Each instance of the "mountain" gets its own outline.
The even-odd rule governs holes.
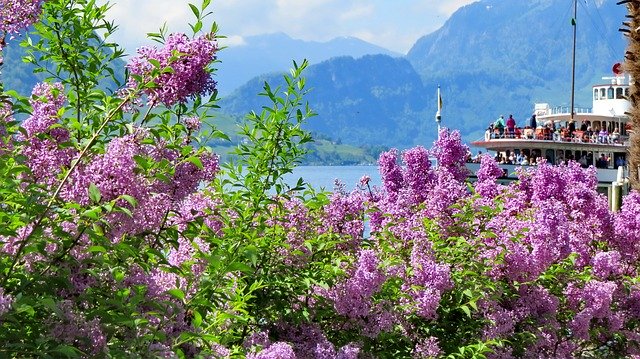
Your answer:
[[[522,1],[484,0],[462,7],[437,31],[419,39],[406,56],[425,83],[440,83],[447,91],[450,107],[456,110],[455,128],[480,130],[499,115],[512,113],[522,120],[530,115],[534,102],[549,102],[553,105],[570,106],[572,35],[571,18],[573,14],[572,0],[538,0]],[[579,2],[577,21],[575,107],[591,107],[591,85],[602,81],[601,76],[609,76],[612,65],[623,60],[626,41],[618,29],[626,14],[626,6],[617,6],[615,0]]]
[[[0,68],[0,80],[6,90],[11,89],[16,91],[20,94],[26,96],[30,95],[34,85],[43,80],[47,76],[43,73],[34,73],[31,66],[22,62],[22,58],[25,54],[24,48],[19,46],[19,39],[15,39],[2,49],[3,64]]]
[[[531,115],[534,102],[548,102],[553,106],[568,105],[570,101],[573,0],[482,0],[460,8],[440,29],[419,39],[404,58],[394,58],[386,55],[366,56],[357,59],[348,57],[332,58],[310,67],[305,75],[312,90],[307,99],[319,115],[310,121],[308,128],[350,144],[386,145],[404,148],[418,144],[430,146],[436,135],[435,113],[436,109],[436,88],[440,84],[444,102],[442,125],[460,130],[467,142],[480,138],[488,124],[501,114],[512,114],[521,123]],[[626,14],[626,7],[616,5],[616,0],[589,0],[580,2],[577,19],[576,107],[591,107],[591,84],[604,81],[600,77],[609,75],[612,64],[623,60],[626,39],[617,31]],[[273,85],[281,82],[281,74],[270,73],[253,79],[221,101],[221,110],[239,113],[261,108],[256,96],[265,80]]]
[[[428,140],[431,129],[422,119],[424,115],[420,113],[426,102],[425,90],[419,75],[407,60],[402,58],[395,58],[385,55],[367,55],[357,59],[350,57],[337,57],[309,67],[305,74],[306,84],[311,91],[305,98],[318,115],[309,120],[307,127],[311,131],[324,134],[335,140],[354,145],[374,145],[391,146],[400,143],[406,144],[407,138],[412,138],[411,144],[417,144]],[[222,100],[220,105],[223,112],[242,113],[268,105],[267,99],[256,95],[266,80],[273,88],[284,85],[281,74],[270,74],[255,78],[243,86],[232,95]]]
[[[267,73],[287,71],[290,67],[293,59],[299,62],[306,58],[313,65],[338,56],[351,56],[356,58],[370,54],[384,54],[392,56],[401,56],[401,55],[353,37],[339,37],[326,42],[306,41],[294,39],[283,33],[275,33],[264,35],[258,35],[244,38],[242,44],[228,47],[219,52],[219,59],[221,63],[216,74],[219,92],[223,95],[230,93],[256,76]]]

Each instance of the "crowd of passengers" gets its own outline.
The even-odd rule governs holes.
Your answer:
[[[580,127],[576,128],[576,121],[569,121],[567,126],[556,126],[556,123],[552,120],[547,121],[543,124],[538,122],[534,113],[529,120],[528,126],[522,127],[517,126],[516,121],[511,114],[505,122],[504,116],[500,116],[497,120],[490,124],[485,133],[485,140],[505,138],[522,139],[528,139],[581,142],[602,143],[621,143],[620,130],[616,125],[610,133],[605,126],[592,128],[590,121],[583,121]]]
[[[538,152],[534,151],[529,155],[527,155],[526,151],[523,150],[517,153],[508,151],[505,153],[498,153],[494,156],[494,160],[499,164],[504,164],[528,166],[535,166],[542,162],[543,158]],[[589,167],[593,162],[593,154],[589,152],[585,154],[578,155],[578,160],[573,154],[569,152],[564,157],[564,152],[559,151],[557,158],[556,156],[555,164],[565,164],[570,161],[577,161],[584,168]],[[602,154],[595,160],[595,168],[610,168],[613,160],[609,156]],[[469,152],[467,159],[467,162],[474,163],[480,163],[483,154],[482,151],[478,151],[477,155],[473,158]],[[618,157],[614,167],[625,166],[626,163],[623,157]],[[546,158],[546,163],[554,163],[550,158]]]

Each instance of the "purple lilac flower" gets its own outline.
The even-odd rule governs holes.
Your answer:
[[[624,197],[620,211],[616,215],[614,222],[615,234],[612,241],[622,256],[630,261],[637,261],[640,257],[640,216],[637,214],[640,213],[640,192],[634,190]]]
[[[401,167],[397,163],[397,149],[393,149],[381,153],[378,161],[379,171],[381,175],[382,184],[387,196],[391,197],[397,194],[397,193],[402,187],[403,180]]]
[[[261,331],[259,332],[255,332],[250,335],[245,339],[243,343],[243,347],[250,349],[254,347],[267,348],[271,343],[268,331]]]
[[[44,0],[0,0],[0,33],[14,34],[19,32],[37,21],[42,11],[41,7]],[[0,52],[2,49],[0,46]]]
[[[463,182],[467,179],[469,172],[465,165],[467,153],[469,153],[469,147],[463,144],[459,131],[450,131],[445,128],[440,130],[438,138],[434,144],[431,154],[436,157],[438,169],[441,172],[449,172],[457,182]]]
[[[616,276],[622,274],[622,265],[621,261],[622,259],[620,253],[616,251],[612,251],[608,252],[601,252],[597,253],[593,259],[593,271],[596,276],[600,279],[606,279],[610,276]]]
[[[22,125],[27,132],[28,136],[33,136],[37,134],[46,132],[50,126],[58,122],[58,110],[62,107],[66,100],[64,89],[61,83],[56,83],[52,84],[46,83],[39,83],[32,89],[32,96],[29,101],[32,107],[32,114],[24,121]]]
[[[380,288],[385,279],[384,275],[378,267],[379,261],[374,251],[370,250],[360,250],[359,257],[354,274],[344,282],[337,285],[329,291],[328,297],[334,301],[334,306],[338,314],[346,316],[350,318],[357,318],[367,316],[371,308],[371,298]]]
[[[485,154],[481,156],[480,164],[480,168],[477,172],[477,181],[475,184],[475,188],[477,193],[486,198],[493,198],[499,193],[502,187],[495,180],[503,175],[503,170],[498,165],[496,161],[490,156]]]
[[[96,318],[89,320],[77,309],[71,301],[65,300],[58,304],[62,317],[58,318],[59,321],[54,322],[51,329],[51,335],[55,338],[63,342],[77,347],[95,355],[103,353],[106,349],[106,337],[102,330],[99,319]]]
[[[301,358],[334,359],[336,355],[335,347],[326,337],[321,328],[316,324],[307,324],[293,325],[286,323],[280,323],[274,331],[274,335],[281,341],[290,343],[295,353],[296,357]]]
[[[13,296],[12,296],[8,294],[4,294],[4,290],[1,286],[0,289],[0,318],[10,310],[12,305],[13,305],[14,300]],[[0,319],[0,323],[2,322]]]
[[[193,132],[194,132],[200,129],[201,125],[201,121],[199,117],[189,117],[185,119],[184,120],[184,124],[188,131]]]
[[[422,340],[418,343],[416,345],[413,352],[413,358],[422,358],[426,359],[439,357],[442,353],[438,343],[438,339],[434,337],[429,337]]]
[[[291,345],[287,343],[282,342],[278,342],[271,345],[257,354],[251,354],[247,355],[247,359],[296,359],[296,356]]]
[[[360,351],[360,347],[352,343],[350,343],[340,348],[336,356],[336,359],[358,359],[359,357]]]
[[[21,153],[27,158],[26,163],[30,168],[35,181],[51,186],[56,182],[56,178],[63,167],[68,167],[77,152],[72,148],[60,148],[61,144],[69,140],[69,131],[63,128],[49,129],[59,121],[58,111],[63,105],[66,100],[63,87],[60,83],[51,84],[45,83],[39,83],[34,87],[30,101],[33,110],[31,114],[22,124],[27,134],[26,138],[19,138],[28,141]],[[35,137],[40,134],[48,134],[50,137]]]
[[[347,243],[339,247],[345,249],[355,249],[359,245],[363,235],[364,229],[364,219],[365,209],[364,205],[366,198],[362,191],[354,191],[349,194],[335,193],[331,196],[330,203],[324,207],[323,222],[327,225],[319,232],[330,231],[337,234],[343,234],[347,239]]]
[[[170,346],[162,343],[151,343],[148,348],[148,354],[152,355],[154,358],[175,359],[179,358],[176,353],[171,350]]]
[[[197,95],[206,95],[214,92],[216,84],[207,67],[216,59],[217,45],[210,35],[199,37],[195,39],[189,39],[185,34],[179,33],[169,34],[163,48],[159,49],[155,47],[143,47],[137,50],[138,56],[132,58],[127,66],[132,75],[142,76],[143,83],[154,81],[155,87],[143,89],[151,104],[162,103],[168,107],[176,103],[183,103]],[[150,60],[159,61],[161,70],[166,67],[171,67],[173,71],[169,72],[164,72],[154,79],[150,77],[154,66]],[[128,88],[135,88],[140,85],[132,76],[128,83]]]
[[[414,148],[407,150],[402,153],[402,160],[405,166],[403,173],[404,185],[409,190],[412,202],[417,204],[422,202],[427,198],[435,180],[435,176],[431,168],[431,164],[428,151],[424,147],[419,146]]]

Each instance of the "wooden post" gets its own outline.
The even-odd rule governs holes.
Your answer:
[[[628,163],[629,167],[629,179],[631,189],[640,190],[640,179],[639,175],[640,159],[640,120],[640,90],[637,82],[640,78],[640,1],[635,0],[627,1],[622,0],[618,4],[626,4],[629,14],[629,20],[623,23],[624,27],[619,30],[625,34],[629,39],[629,44],[625,56],[625,60],[624,69],[631,77],[629,98],[631,105],[629,113],[632,130],[630,138],[629,159]]]

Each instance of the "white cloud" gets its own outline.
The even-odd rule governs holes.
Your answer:
[[[385,0],[212,0],[210,8],[212,12],[211,21],[215,21],[219,26],[220,34],[228,37],[223,43],[228,46],[237,46],[243,43],[242,37],[275,32],[283,32],[294,38],[319,41],[326,41],[339,36],[352,36],[404,54],[418,38],[435,30],[459,7],[473,2],[476,0],[396,0],[392,2]],[[147,32],[155,32],[166,22],[170,32],[180,31],[189,33],[187,22],[194,19],[188,6],[189,0],[113,0],[113,7],[109,16],[121,26],[115,38],[126,47],[129,53],[134,52],[136,47],[151,43],[144,37]]]
[[[245,45],[246,43],[243,37],[241,36],[229,36],[225,38],[219,40],[220,45],[223,46],[232,47]]]

